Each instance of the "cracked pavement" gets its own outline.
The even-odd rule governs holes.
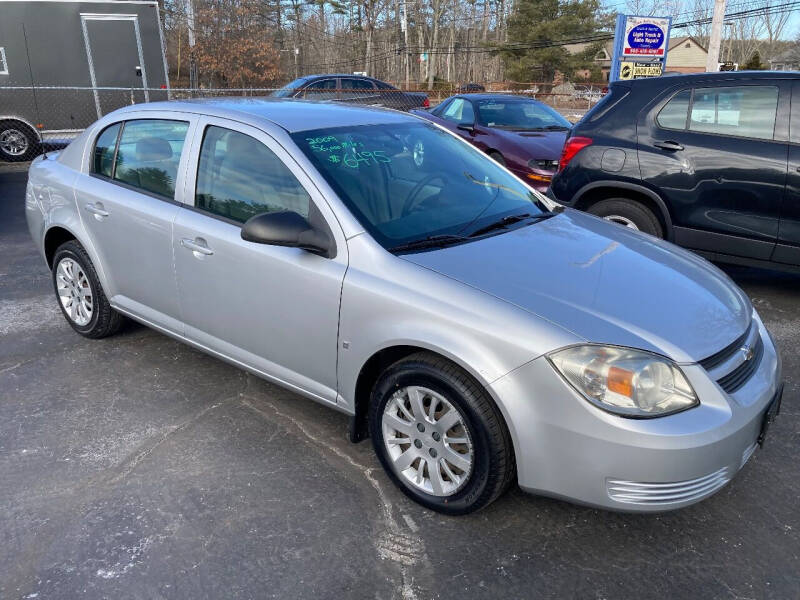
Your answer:
[[[372,598],[379,599],[571,597],[590,598],[800,598],[800,369],[800,276],[739,268],[726,270],[749,293],[782,350],[786,382],[783,409],[764,446],[727,487],[710,499],[685,510],[659,515],[614,514],[512,491],[487,509],[468,517],[452,518],[432,513],[407,500],[384,475],[368,441],[354,446],[346,442],[346,417],[138,325],[130,323],[120,335],[100,341],[84,340],[70,329],[57,308],[49,276],[28,235],[23,213],[24,170],[0,170],[0,451],[0,598]]]

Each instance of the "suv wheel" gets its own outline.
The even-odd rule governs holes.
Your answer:
[[[56,295],[63,314],[73,329],[80,334],[88,338],[98,339],[116,333],[122,324],[124,318],[111,307],[103,291],[91,261],[82,246],[76,241],[72,240],[61,245],[54,254],[52,276]]]
[[[407,496],[427,507],[446,514],[466,514],[486,506],[502,494],[511,482],[515,471],[511,439],[499,412],[483,388],[466,373],[448,361],[431,353],[421,352],[410,356],[392,365],[381,375],[372,392],[369,419],[371,437],[375,451],[388,474]]]
[[[655,214],[647,207],[636,201],[622,198],[615,198],[601,201],[588,208],[588,212],[609,221],[662,238],[664,234],[661,224]]]

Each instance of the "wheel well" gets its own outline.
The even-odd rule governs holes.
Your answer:
[[[661,206],[652,198],[646,194],[629,189],[612,187],[600,187],[589,190],[581,196],[575,206],[575,208],[585,211],[593,205],[603,200],[614,198],[622,198],[631,200],[639,203],[645,206],[652,211],[661,224],[662,230],[669,240],[671,235],[670,223],[668,223]]]
[[[54,227],[46,232],[44,243],[45,256],[48,266],[52,269],[53,258],[56,251],[62,244],[68,241],[76,239],[74,235],[66,229],[59,227]]]

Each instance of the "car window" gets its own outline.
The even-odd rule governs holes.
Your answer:
[[[452,99],[446,99],[441,103],[429,112],[435,115],[441,117],[443,112],[446,110],[453,101]]]
[[[479,123],[489,127],[507,128],[517,130],[566,129],[570,128],[571,124],[555,110],[550,107],[533,100],[508,99],[510,100],[492,99],[490,100],[480,100],[476,103]]]
[[[216,215],[242,223],[255,215],[270,212],[289,210],[308,218],[310,198],[306,191],[284,163],[268,148],[258,140],[243,133],[215,126],[209,126],[206,130],[200,152],[195,199],[195,206]]]
[[[316,81],[310,84],[304,89],[304,98],[312,100],[323,100],[336,98],[337,92],[337,80],[334,78]]]
[[[116,123],[103,130],[97,138],[95,145],[91,172],[97,174],[107,177],[112,177],[114,152],[115,152],[118,135],[121,127],[121,123]]]
[[[690,131],[702,132],[761,139],[773,139],[778,99],[778,88],[773,86],[744,86],[737,87],[699,88],[694,90],[689,126]]]
[[[119,142],[113,176],[115,180],[170,199],[174,198],[178,167],[189,123],[181,121],[146,119],[125,122]]]
[[[668,129],[677,129],[682,130],[686,128],[687,119],[691,94],[691,90],[683,90],[673,96],[657,115],[656,120],[660,127]]]
[[[457,123],[474,123],[475,119],[474,111],[471,102],[465,100],[461,98],[455,98],[444,111],[441,116],[445,119]]]
[[[371,81],[362,79],[346,78],[341,79],[341,88],[344,90],[372,90],[374,89]]]
[[[380,81],[376,81],[374,82],[377,88],[383,90],[398,90],[395,87],[385,82]]]

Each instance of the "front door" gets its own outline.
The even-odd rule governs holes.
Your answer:
[[[184,113],[174,119],[133,119],[109,126],[101,132],[96,141],[89,173],[80,175],[75,187],[77,201],[83,223],[89,233],[107,279],[107,293],[112,304],[149,322],[178,333],[182,332],[172,258],[172,224],[179,210],[174,191],[180,189],[183,151],[190,125]]]
[[[149,95],[147,89],[147,75],[143,58],[138,21],[137,16],[115,15],[85,15],[81,15],[84,39],[98,118],[122,106],[149,101]]]
[[[782,206],[778,242],[773,257],[775,261],[788,264],[800,265],[800,82],[794,82],[793,86],[790,127],[790,135],[786,192]]]
[[[771,257],[777,239],[780,209],[785,186],[787,149],[785,124],[778,118],[788,100],[788,91],[782,83],[760,82],[756,85],[725,83],[711,85],[698,84],[693,88],[680,89],[643,112],[638,123],[638,153],[642,179],[660,191],[672,214],[676,242],[695,249],[766,260]]]
[[[314,397],[335,404],[337,344],[340,295],[347,262],[346,245],[333,215],[310,181],[282,147],[258,129],[209,117],[202,123],[191,152],[196,170],[195,187],[187,186],[187,206],[194,198],[194,205],[180,210],[174,226],[174,253],[181,309],[188,339]],[[252,243],[241,239],[241,225],[255,214],[289,209],[317,223],[328,224],[337,243],[337,255],[331,260],[300,249]]]

